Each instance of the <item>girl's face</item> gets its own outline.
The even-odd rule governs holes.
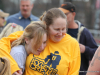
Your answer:
[[[37,55],[38,55],[45,49],[47,40],[47,34],[44,34],[43,39],[42,37],[42,42],[41,46],[37,49]]]
[[[27,47],[30,51],[32,54],[38,55],[43,51],[46,46],[47,39],[47,35],[46,32],[43,36],[42,40],[41,38],[42,42],[42,43],[40,47],[36,50],[35,50],[33,45],[34,41],[33,43],[34,39],[34,38],[30,40],[27,41]]]
[[[56,19],[54,19],[54,23],[49,26],[49,36],[50,40],[52,40],[54,42],[59,42],[64,36],[66,32],[66,26],[67,22],[66,19],[60,17]]]

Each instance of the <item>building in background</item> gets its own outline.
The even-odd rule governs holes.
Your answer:
[[[95,18],[94,16],[95,20],[94,25],[95,23],[94,27],[96,30],[100,30],[100,0],[96,0],[95,7],[96,7],[95,11],[96,9],[95,14]]]

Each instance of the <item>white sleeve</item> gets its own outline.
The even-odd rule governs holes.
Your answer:
[[[23,72],[25,68],[26,56],[25,50],[23,50],[23,48],[18,47],[14,47],[12,48],[10,53],[13,58],[14,58],[17,63],[19,67],[19,68],[23,69]]]
[[[25,57],[23,53],[15,53],[15,54],[11,56],[14,58],[17,63],[19,67],[20,68],[24,69],[25,67],[25,61],[26,61]]]

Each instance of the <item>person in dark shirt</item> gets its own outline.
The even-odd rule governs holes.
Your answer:
[[[98,46],[95,41],[92,35],[87,28],[84,28],[80,35],[79,42],[80,49],[81,53],[81,65],[79,73],[79,75],[86,75],[87,69],[88,69],[89,63],[92,59],[93,56],[95,52],[98,47]],[[62,6],[58,8],[63,11],[67,17],[68,27],[67,33],[69,34],[73,37],[77,39],[78,37],[79,30],[82,26],[83,27],[85,26],[79,22],[80,21],[74,20],[76,14],[75,10],[75,6],[70,2],[65,2],[65,3],[61,5]]]

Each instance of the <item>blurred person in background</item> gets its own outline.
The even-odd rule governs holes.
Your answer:
[[[33,13],[31,12],[34,5],[33,4],[33,0],[20,0],[20,11],[17,13],[8,17],[6,26],[8,23],[15,23],[19,25],[21,25],[25,30],[25,27],[29,24],[30,24],[31,21],[35,21],[39,20],[38,17],[37,17],[31,14]]]
[[[0,33],[1,33],[4,27],[6,21],[5,18],[6,17],[10,16],[8,15],[10,14],[3,12],[0,8]]]
[[[4,37],[6,37],[10,35],[12,33],[18,31],[23,31],[24,30],[23,27],[14,23],[10,23],[5,27],[4,28],[1,33],[0,35],[0,39]]]
[[[67,17],[68,26],[67,33],[71,35],[72,37],[76,38],[79,42],[80,49],[81,55],[81,64],[80,71],[79,75],[86,75],[86,72],[84,71],[87,71],[89,64],[89,63],[92,59],[93,56],[95,52],[98,47],[98,46],[95,41],[92,35],[87,28],[83,27],[85,26],[79,22],[80,21],[74,20],[76,15],[75,8],[75,6],[70,2],[65,2],[65,3],[61,5],[62,6],[58,8],[63,11]]]

